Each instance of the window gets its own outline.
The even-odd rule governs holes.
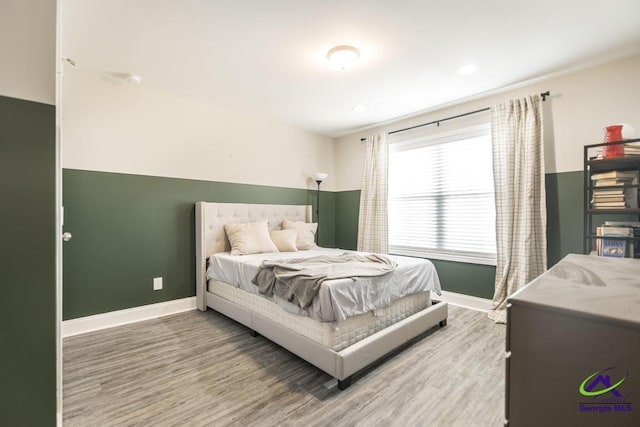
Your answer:
[[[495,212],[491,141],[489,124],[450,133],[416,139],[401,141],[390,144],[389,165],[389,253],[491,265],[496,265],[495,228]]]

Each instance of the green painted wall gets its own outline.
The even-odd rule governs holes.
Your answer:
[[[435,266],[441,282],[442,289],[447,291],[484,298],[492,299],[494,291],[495,273],[495,266],[455,262],[442,260],[431,260]]]
[[[355,250],[357,246],[358,222],[359,217],[360,189],[353,191],[335,192],[335,210],[336,222],[335,226],[336,236],[335,235],[336,246],[344,249]]]
[[[549,268],[569,253],[583,253],[583,229],[584,225],[583,210],[584,197],[583,188],[583,171],[577,171],[546,175],[547,211],[547,251]]]
[[[548,265],[552,266],[569,253],[583,253],[583,171],[546,175],[547,208],[548,216]],[[438,272],[443,290],[491,299],[494,291],[495,267],[491,266],[436,260],[432,260]],[[349,249],[355,249],[357,242],[357,233],[360,190],[335,193],[336,222],[335,226],[336,234],[335,240],[338,247]]]
[[[3,197],[0,206],[0,223],[2,227],[0,254],[2,277],[2,296],[0,300],[0,340],[2,347],[0,354],[0,424],[8,426],[54,426],[56,418],[56,395],[55,236],[55,110],[54,106],[0,96],[0,193]]]
[[[63,314],[64,320],[187,297],[195,295],[195,268],[194,205],[196,201],[285,204],[313,204],[315,217],[316,191],[307,190],[204,181],[64,169],[63,174],[63,203],[65,207],[65,229],[73,233],[73,239],[64,245],[64,270]],[[321,192],[319,244],[330,247],[335,245],[335,193]],[[152,291],[152,277],[164,277],[164,288],[159,291]]]
[[[73,233],[74,238],[65,244],[64,263],[64,320],[192,296],[195,294],[194,203],[199,200],[250,203],[313,204],[315,217],[316,191],[307,190],[133,175],[75,170],[63,170],[63,180],[66,229]],[[582,171],[546,175],[548,215],[548,247],[549,265],[553,265],[568,252],[582,252]],[[337,192],[321,192],[321,225],[319,231],[320,245],[356,249],[360,190]],[[495,267],[482,265],[434,260],[444,290],[486,298],[493,297]],[[164,290],[152,291],[152,277],[164,277]]]

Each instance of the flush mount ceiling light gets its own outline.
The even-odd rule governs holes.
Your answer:
[[[359,113],[366,111],[366,107],[364,105],[360,104],[353,106],[353,111]]]
[[[345,70],[354,66],[359,58],[360,54],[359,50],[352,46],[343,45],[341,46],[337,46],[331,49],[327,54],[327,58],[331,64],[340,69]]]

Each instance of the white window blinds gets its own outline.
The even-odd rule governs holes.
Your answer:
[[[397,142],[390,145],[389,170],[389,247],[390,253],[466,262],[496,265],[494,187],[493,183],[490,127],[485,125],[438,136]]]

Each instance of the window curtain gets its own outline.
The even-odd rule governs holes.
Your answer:
[[[497,260],[493,306],[489,313],[489,317],[498,323],[506,323],[506,310],[507,298],[516,291],[545,271],[547,266],[546,249],[546,202],[544,178],[543,125],[541,96],[537,95],[510,101],[491,108],[492,143],[496,210],[496,238]]]
[[[386,134],[369,136],[365,139],[366,151],[361,188],[357,249],[360,251],[380,253],[388,253],[388,144]]]

